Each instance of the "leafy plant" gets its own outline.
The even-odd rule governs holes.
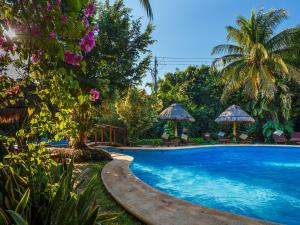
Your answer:
[[[290,121],[286,123],[283,124],[278,122],[275,122],[271,120],[268,120],[263,126],[263,134],[265,138],[265,142],[270,142],[272,139],[272,135],[274,131],[279,130],[283,131],[286,134],[291,134],[293,131],[293,123]]]
[[[155,121],[157,121],[158,116],[158,112],[160,111],[162,106],[160,101],[157,97],[153,95],[149,95],[143,90],[141,90],[136,88],[132,88],[128,90],[127,95],[123,98],[119,99],[116,105],[117,112],[120,118],[124,123],[127,127],[128,131],[128,139],[131,141],[136,141],[146,131],[153,125]]]
[[[119,215],[106,213],[104,214],[99,212],[100,206],[95,201],[95,183],[99,177],[99,169],[92,178],[87,181],[83,180],[84,176],[88,171],[84,171],[74,178],[73,169],[73,159],[69,165],[63,165],[52,169],[50,177],[43,175],[37,175],[32,184],[28,184],[28,179],[22,178],[12,167],[1,165],[1,174],[5,176],[6,184],[1,184],[0,188],[5,190],[0,194],[1,200],[0,218],[1,224],[30,224],[57,225],[64,224],[68,225],[85,224],[90,225],[99,223],[106,221],[114,220]]]

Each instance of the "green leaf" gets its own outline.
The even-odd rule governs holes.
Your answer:
[[[9,220],[7,216],[3,210],[4,209],[0,208],[0,224],[3,225],[9,225]]]
[[[85,225],[95,224],[97,220],[98,210],[99,212],[99,207],[96,207],[88,217],[85,223]]]
[[[27,205],[27,204],[29,200],[30,193],[30,189],[28,188],[24,194],[22,198],[18,204],[15,210],[17,212],[22,214]]]
[[[18,213],[12,210],[7,210],[10,215],[13,219],[16,224],[17,225],[28,225],[28,224],[24,218]]]

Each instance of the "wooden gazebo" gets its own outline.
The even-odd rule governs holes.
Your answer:
[[[109,145],[114,146],[126,146],[127,144],[127,129],[125,128],[115,126],[106,124],[99,124],[95,126],[94,131],[94,140],[95,144]]]

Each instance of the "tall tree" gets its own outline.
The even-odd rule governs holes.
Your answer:
[[[136,88],[132,88],[128,90],[127,95],[123,98],[119,99],[116,104],[117,112],[120,118],[126,125],[128,129],[128,135],[129,141],[135,141],[144,134],[144,132],[150,128],[158,118],[158,113],[162,107],[161,103],[156,96],[152,95],[148,95],[145,90],[141,90]]]
[[[214,60],[213,68],[218,68],[226,85],[224,91],[223,97],[225,97],[232,91],[243,87],[245,92],[256,99],[259,95],[272,100],[279,89],[287,89],[281,85],[283,80],[288,79],[292,79],[297,82],[300,82],[300,70],[297,64],[291,55],[299,54],[300,46],[300,42],[295,41],[300,32],[300,28],[293,28],[284,30],[276,35],[275,32],[279,24],[287,18],[287,11],[281,9],[264,12],[260,9],[256,14],[253,10],[249,19],[239,15],[236,21],[238,27],[227,26],[227,38],[230,43],[215,46],[211,54],[226,54]]]
[[[96,42],[94,49],[86,55],[86,73],[79,70],[77,72],[80,82],[79,84],[83,93],[87,93],[92,89],[101,90],[101,101],[106,102],[108,99],[111,103],[119,94],[123,95],[131,85],[139,84],[149,68],[151,56],[148,46],[154,42],[151,37],[153,26],[149,25],[142,31],[140,19],[136,20],[132,19],[131,10],[125,6],[123,0],[118,0],[112,4],[111,6],[108,0],[103,3],[99,3],[99,12],[94,20],[90,20],[89,23],[97,24],[98,28],[95,37]],[[78,125],[78,137],[76,146],[81,148],[85,146],[85,142],[87,133],[92,127],[95,122],[94,116],[99,118],[99,110],[94,110],[99,107],[95,104],[91,105],[89,101],[84,101],[84,96],[78,101],[83,103],[78,108],[74,110],[74,118]]]

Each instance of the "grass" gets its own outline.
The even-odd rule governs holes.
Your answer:
[[[103,168],[109,161],[100,161],[102,162],[84,163],[80,164],[76,164],[76,166],[77,172],[86,168],[91,167],[96,167],[99,173],[99,177],[98,181],[96,185],[96,199],[97,203],[101,206],[101,213],[118,213],[119,215],[117,219],[112,222],[107,222],[102,224],[109,225],[141,225],[143,224],[130,214],[121,207],[109,194],[106,190],[104,186],[100,177],[100,173]]]

